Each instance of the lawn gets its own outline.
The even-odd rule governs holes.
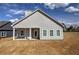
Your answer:
[[[79,54],[79,32],[64,32],[64,40],[47,40],[49,41],[45,40],[47,41],[42,40],[44,41],[40,40],[31,40],[33,41],[29,40],[12,40],[12,38],[8,38],[2,39],[0,41],[0,54],[3,55],[11,55],[9,54],[14,55],[19,55],[17,54],[22,55],[26,55],[27,54],[34,55],[32,54],[37,55],[44,55],[42,54],[47,55],[52,55],[52,54],[56,55],[65,54],[67,55],[74,54],[72,55]]]

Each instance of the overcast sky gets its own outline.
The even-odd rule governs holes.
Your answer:
[[[26,4],[22,3],[18,3],[14,4],[16,3],[12,4],[2,4],[4,3],[0,4],[0,20],[3,20],[8,21],[6,20],[11,21],[19,20],[23,18],[25,14],[25,10],[26,12],[26,16],[28,12],[28,11],[32,11],[32,12],[37,9],[40,9],[47,13],[49,15],[56,20],[60,22],[62,22],[70,24],[79,24],[79,4],[75,3],[77,4],[73,3],[74,4],[70,3],[37,3],[39,4],[31,3],[28,4],[27,2]]]

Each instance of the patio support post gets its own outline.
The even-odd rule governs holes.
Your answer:
[[[29,28],[29,39],[31,39],[31,28]]]
[[[26,38],[26,27],[25,29],[25,40]]]
[[[15,40],[15,28],[13,28],[13,40]]]

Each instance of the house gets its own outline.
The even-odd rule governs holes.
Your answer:
[[[13,32],[12,30],[14,29],[11,27],[12,23],[8,21],[0,21],[0,38],[3,37],[11,37]]]
[[[63,27],[63,31],[66,32],[67,30],[66,24],[62,23],[61,23]]]
[[[37,10],[35,11],[29,15],[23,18],[23,19],[12,24],[13,28],[13,40],[19,40],[17,39],[21,40],[25,39],[24,40],[30,39],[31,40],[35,39],[40,40],[58,40],[56,39],[61,40],[63,39],[63,27],[60,23],[53,19],[51,17],[41,10]]]

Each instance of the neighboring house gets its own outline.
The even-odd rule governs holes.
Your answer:
[[[62,23],[61,24],[63,27],[63,31],[66,32],[67,30],[66,24]]]
[[[11,22],[7,21],[0,21],[0,37],[10,37],[14,34],[12,34],[12,30],[13,30],[11,26],[13,24]]]
[[[60,40],[63,39],[63,26],[55,20],[53,19],[48,15],[44,12],[40,10],[37,10],[35,11],[23,19],[14,23],[13,23],[12,27],[13,25],[13,40],[16,40],[14,39],[18,40],[18,39],[20,40],[23,39],[21,40],[25,39],[23,40],[31,39],[29,40],[36,39],[40,40],[38,39],[43,40],[58,40],[56,39]]]

